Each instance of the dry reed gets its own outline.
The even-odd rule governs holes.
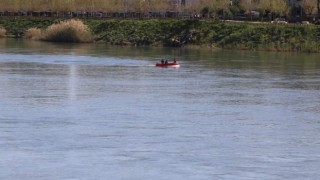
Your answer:
[[[31,28],[27,30],[24,35],[24,38],[34,40],[41,40],[42,36],[42,32],[41,29],[37,28]]]
[[[6,29],[2,27],[0,27],[0,38],[3,37],[7,36],[6,35]]]
[[[87,25],[86,25],[81,21],[72,19],[70,20],[63,21],[57,24],[54,24],[48,27],[42,34],[41,39],[45,41],[64,42],[70,42],[81,43],[92,42],[93,38],[90,30]]]

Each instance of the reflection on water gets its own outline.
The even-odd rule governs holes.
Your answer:
[[[317,54],[300,54],[253,52],[238,52],[203,49],[183,49],[132,47],[117,47],[100,44],[60,44],[0,39],[0,179],[201,179],[319,179],[320,145],[319,135],[320,127],[320,68]],[[181,63],[181,68],[157,68],[153,66],[156,61],[167,56],[175,56]]]

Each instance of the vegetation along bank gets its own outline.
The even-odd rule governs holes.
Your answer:
[[[88,19],[76,20],[44,19],[0,18],[0,37],[5,37],[27,38],[35,40],[70,42],[99,42],[117,45],[148,46],[166,46],[171,47],[194,46],[203,46],[215,48],[255,50],[283,51],[302,52],[320,52],[320,27],[316,25],[301,25],[261,23],[216,21],[204,20],[176,19],[144,19],[140,20],[130,19]]]

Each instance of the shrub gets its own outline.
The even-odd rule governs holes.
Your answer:
[[[31,28],[27,30],[24,35],[24,38],[34,40],[40,40],[42,37],[42,33],[41,29],[37,28]]]
[[[6,29],[2,27],[0,27],[0,37],[5,37],[6,33]]]
[[[77,42],[75,43],[84,42],[92,42],[93,40],[90,29],[83,22],[79,20],[75,20],[71,19],[72,20],[63,21],[57,24],[54,24],[48,27],[44,32],[42,38],[42,40],[46,41],[63,42]]]

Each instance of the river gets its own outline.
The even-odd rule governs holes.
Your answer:
[[[179,49],[151,47],[130,47],[110,46],[102,44],[58,44],[18,40],[0,39],[0,179],[13,180],[61,180],[102,180],[109,179],[116,180],[129,179],[134,180],[151,179],[166,180],[259,179],[320,179],[320,60],[318,54],[309,54],[235,51],[200,49]],[[174,57],[180,62],[181,68],[158,68],[153,65],[163,57]]]

